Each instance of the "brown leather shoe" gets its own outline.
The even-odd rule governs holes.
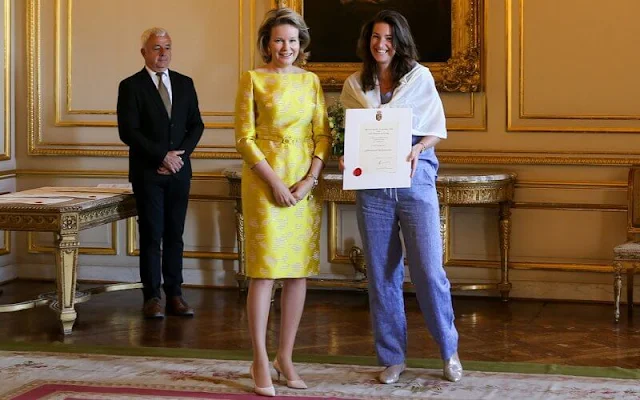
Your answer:
[[[143,308],[143,312],[144,318],[149,319],[162,319],[165,315],[162,309],[160,299],[158,298],[152,298],[144,302]]]
[[[167,315],[179,316],[183,316],[190,317],[194,315],[194,311],[188,304],[181,296],[172,296],[167,298],[166,306],[166,310]]]

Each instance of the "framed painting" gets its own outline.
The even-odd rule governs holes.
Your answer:
[[[482,87],[481,70],[482,4],[483,0],[274,0],[273,5],[279,7],[289,7],[303,15],[310,29],[311,35],[310,56],[305,68],[318,74],[325,90],[333,91],[340,90],[345,79],[360,67],[360,61],[356,55],[356,46],[361,26],[379,11],[385,9],[395,9],[406,17],[409,23],[420,54],[420,62],[430,69],[435,79],[438,90],[453,92],[467,92],[480,91]]]

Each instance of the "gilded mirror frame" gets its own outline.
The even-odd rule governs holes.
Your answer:
[[[451,42],[451,57],[445,62],[428,62],[422,63],[430,69],[434,77],[438,90],[446,92],[476,92],[482,90],[482,20],[483,0],[451,0],[452,7]],[[359,69],[360,63],[321,63],[307,62],[304,67],[318,75],[325,90],[330,91],[341,90],[344,80],[351,74]],[[304,0],[272,0],[272,7],[289,7],[304,16]]]

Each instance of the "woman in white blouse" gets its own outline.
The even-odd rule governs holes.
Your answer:
[[[376,351],[379,363],[387,368],[378,375],[381,383],[395,383],[405,368],[407,333],[403,293],[404,272],[403,253],[400,229],[406,250],[409,270],[423,317],[431,334],[439,346],[443,363],[443,376],[450,381],[458,381],[462,376],[462,367],[458,355],[458,334],[455,327],[449,282],[443,267],[439,207],[435,184],[438,167],[434,146],[447,135],[444,111],[430,71],[418,63],[418,54],[407,20],[399,12],[384,10],[363,26],[358,44],[358,56],[363,60],[362,69],[352,75],[345,81],[340,99],[346,108],[413,108],[413,146],[406,159],[411,162],[411,188],[361,190],[357,192],[357,209],[358,225],[364,248],[369,286],[369,297]]]

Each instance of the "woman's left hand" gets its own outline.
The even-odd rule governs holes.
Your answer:
[[[313,180],[309,178],[305,177],[289,188],[293,196],[299,201],[305,198],[310,191],[312,190],[313,186]]]
[[[419,154],[423,151],[424,147],[421,143],[416,143],[418,144],[413,145],[410,153],[407,157],[407,161],[411,161],[411,172],[410,177],[413,178],[415,172],[418,164]]]

